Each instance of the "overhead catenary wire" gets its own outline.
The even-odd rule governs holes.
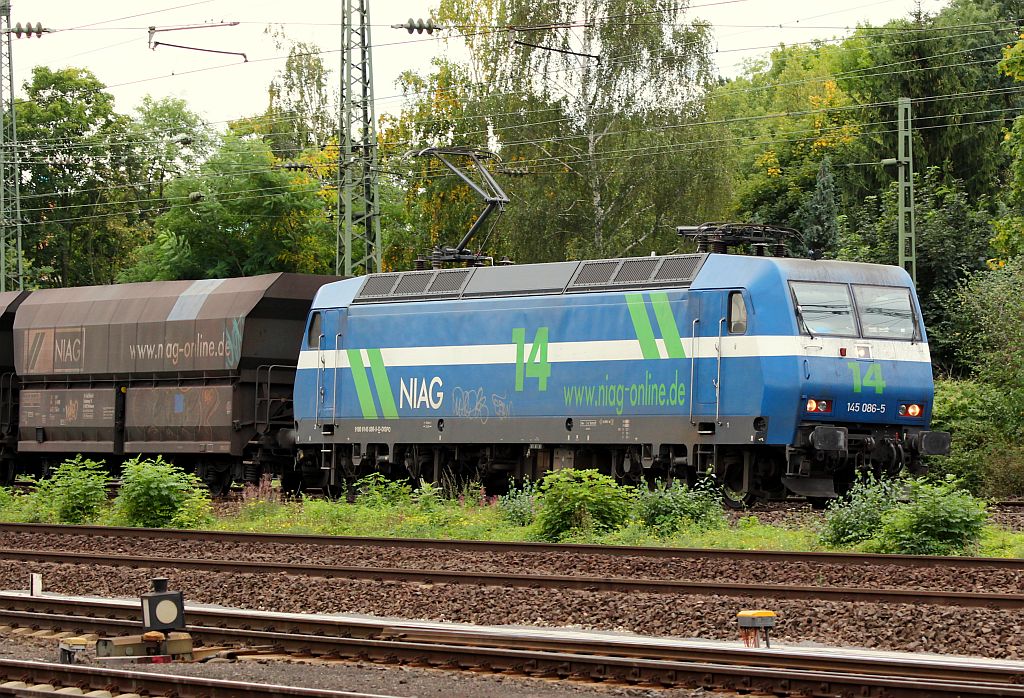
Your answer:
[[[736,139],[723,138],[677,144],[660,144],[647,149],[632,148],[621,152],[631,153],[635,157],[686,152],[704,146]],[[780,135],[792,135],[811,132],[815,135],[795,138],[773,138],[753,141],[745,145],[766,145],[814,141],[820,139],[825,134],[844,130],[847,125],[824,129],[804,129]],[[1011,108],[982,110],[976,112],[944,114],[926,117],[932,119],[983,114],[1019,112],[1024,111],[1024,106]],[[923,130],[964,127],[997,122],[1001,119],[971,121],[962,123],[915,126],[916,130]],[[118,203],[101,202],[93,204],[76,204],[65,207],[42,207],[34,209],[23,209],[24,213],[63,210],[76,210],[92,206],[110,206]],[[245,193],[256,194],[273,191],[275,196],[282,190],[303,191],[302,187],[296,188],[291,184],[260,188],[227,193],[233,195]],[[166,209],[166,202],[178,200],[188,201],[188,196],[141,200],[124,202],[125,207],[153,201],[165,202],[165,206],[146,209],[141,212],[146,213]],[[58,223],[95,218],[105,218],[128,215],[135,211],[120,211],[107,214],[99,214],[56,219],[52,222]],[[570,164],[592,164],[610,159],[621,151],[605,151],[595,158],[565,159]],[[545,160],[557,165],[563,164],[563,159],[556,158],[539,158],[534,160],[520,160],[515,163],[541,164]],[[896,133],[898,129],[881,129],[872,131],[859,131],[856,136]],[[860,125],[867,126],[892,124],[895,120],[884,120]],[[563,174],[557,170],[539,172],[538,174]],[[321,190],[321,186],[305,190],[314,193]],[[31,220],[30,224],[47,222]],[[439,171],[439,176],[446,176],[443,171]]]
[[[695,123],[691,122],[689,123],[680,125],[680,127],[697,127],[703,124],[699,122]],[[760,115],[753,118],[773,118],[786,115]],[[952,67],[947,65],[948,66],[931,66],[923,68],[928,70],[937,69]],[[867,108],[872,105],[848,105],[852,108],[859,109]],[[487,118],[487,115],[473,115],[475,116],[464,117],[468,119],[471,118],[476,119],[483,118]],[[770,89],[773,85],[765,85],[763,86],[758,86],[758,89]],[[958,52],[973,50],[980,50],[980,47],[972,47]],[[930,58],[934,58],[937,56],[927,56],[922,58],[922,60],[926,60]],[[523,143],[529,144],[531,141],[524,141]],[[973,63],[960,64],[963,65],[970,65]],[[513,126],[508,128],[512,129],[517,127]],[[824,111],[830,111],[833,109],[823,110]],[[527,125],[524,125],[520,126],[521,128]],[[825,79],[829,79],[827,75]]]
[[[891,102],[878,102],[860,105],[848,105],[796,112],[775,113],[706,121],[685,122],[661,126],[662,130],[674,130],[768,120],[797,116],[880,108],[891,105]],[[960,94],[941,95],[914,100],[919,103],[945,99],[975,97],[984,94],[1014,94],[1020,92],[1024,86],[1013,86],[987,91],[973,91]],[[513,140],[501,143],[503,148],[552,142],[574,140],[580,137],[578,134],[565,136],[547,136],[542,139]],[[608,132],[604,135],[629,135],[645,129],[626,129]],[[931,70],[947,68],[951,66],[922,67],[915,70]],[[484,130],[461,135],[484,134]],[[31,157],[26,157],[24,161],[29,163],[33,161]],[[973,65],[979,62],[970,62],[962,65]],[[492,129],[497,131],[502,129]]]
[[[878,77],[911,71],[894,71],[859,74],[868,68],[809,78],[797,81],[778,82],[754,86],[750,88],[734,90],[730,94],[741,94],[745,92],[817,82],[822,82],[852,75],[863,78]],[[1003,46],[1003,42],[981,47],[970,47],[949,52],[873,66],[869,69],[884,68],[914,62],[949,56],[972,51],[988,49]],[[489,129],[497,131],[569,121],[574,117],[568,116],[552,120],[514,125],[506,127],[494,126]],[[935,66],[924,66],[912,71],[925,70],[934,70],[983,64],[996,61],[992,59],[987,61],[981,61]],[[521,111],[492,114],[485,114],[446,118],[445,121],[469,119],[485,119],[509,115],[518,115]],[[435,123],[442,119],[412,121],[411,126]],[[518,91],[510,93],[492,93],[489,97],[520,93]],[[402,144],[415,145],[413,141],[401,141]],[[45,143],[47,139],[38,139],[35,143]],[[550,108],[535,110],[536,112],[549,111]],[[479,131],[463,135],[475,135],[483,132]],[[916,40],[912,40],[898,44],[909,44]],[[602,115],[610,112],[600,112],[595,115]],[[66,144],[61,143],[61,148],[67,148]],[[243,117],[232,121],[242,120],[247,117]],[[249,118],[262,118],[258,116]]]
[[[150,81],[226,68],[235,67],[238,63],[232,63],[198,68],[188,71],[180,71],[170,75],[157,76],[107,85],[106,90]],[[633,14],[609,15],[604,18],[625,18],[653,14],[658,14],[673,10],[683,9],[683,5],[673,8],[666,8]],[[411,39],[373,45],[377,47],[396,46],[427,41],[437,41],[431,38],[429,39]],[[691,10],[699,7],[736,2],[743,2],[748,0],[727,0],[723,2],[716,2],[688,6]],[[490,30],[463,34],[452,38],[476,36],[496,33],[500,30]],[[288,56],[274,56],[270,57],[253,59],[249,63],[283,60]],[[375,98],[376,102],[398,98],[404,98],[410,95],[400,94]],[[320,55],[338,53],[341,49],[323,49],[317,52],[312,52]],[[976,48],[966,50],[977,50]]]
[[[379,45],[381,46],[388,46],[419,42],[425,40],[417,39],[398,42],[392,42]],[[411,96],[407,94],[398,94],[377,98],[376,102],[389,99],[401,98]],[[338,49],[327,49],[316,52],[311,52],[301,55],[309,55],[338,52]],[[131,81],[124,83],[120,83],[106,86],[106,88],[114,88],[126,85],[136,84],[140,81]],[[197,70],[208,70],[231,67],[237,64],[223,64],[225,65],[207,67]],[[283,60],[287,56],[278,56],[269,58],[257,59],[261,61],[274,60]],[[636,13],[639,14],[656,14],[667,10],[659,10],[645,13]],[[628,17],[632,15],[609,15],[609,17]],[[480,35],[496,32],[478,32],[472,35]],[[897,45],[910,43],[916,40],[910,40],[905,42],[898,42]],[[983,23],[971,23],[963,26],[975,26]],[[146,81],[152,79],[162,79],[159,77],[155,78],[144,78],[141,81]],[[965,50],[978,50],[978,47],[973,47]],[[515,94],[518,92],[509,92],[503,94]],[[564,72],[562,71],[548,71],[551,72]],[[465,34],[464,36],[471,36],[471,34]],[[431,41],[434,39],[426,39],[426,41]],[[424,93],[411,93],[415,95]],[[1005,20],[1008,21],[1018,21],[1016,20]],[[763,89],[759,87],[756,89]]]
[[[137,189],[155,184],[149,180],[63,192],[52,192],[24,195],[22,199],[50,198],[72,193],[76,194],[125,189]],[[733,123],[839,111],[842,107],[791,113],[761,115],[730,120],[685,123],[679,126],[691,126],[726,125]],[[918,99],[915,103],[969,98],[988,93],[1018,93],[1024,90],[1023,85],[994,90],[965,92],[934,96]],[[748,147],[752,145],[790,142],[786,139],[749,143],[740,138],[727,137],[710,140],[693,141],[682,144],[688,147],[704,146],[732,142]],[[918,117],[918,121],[968,116],[983,113],[1013,112],[1016,107],[999,110],[982,110],[978,112],[954,112],[936,115],[925,115]],[[256,169],[217,173],[194,173],[195,177],[204,179],[266,173],[267,167]],[[822,132],[840,131],[852,127],[858,128],[880,124],[893,123],[893,119],[879,122],[851,123],[835,126]],[[574,161],[568,158],[551,156],[548,160],[557,163],[581,164],[592,163],[591,159],[579,159]],[[514,161],[517,166],[546,164],[539,157],[530,160],[522,159]],[[444,176],[446,171],[441,169],[427,171],[421,175],[427,177]],[[889,102],[864,105],[849,105],[848,109],[888,106]],[[536,145],[542,141],[522,141],[517,145]],[[672,147],[678,144],[662,144],[649,148]],[[794,133],[810,133],[815,129],[805,129]],[[94,205],[109,205],[109,202],[101,202]],[[324,169],[330,169],[334,165],[326,164]],[[858,131],[857,137],[867,134]],[[601,156],[607,155],[607,151],[602,151]],[[991,123],[974,121],[969,123]],[[391,174],[399,174],[390,169]],[[400,173],[405,177],[410,173]],[[884,132],[867,132],[873,134]]]

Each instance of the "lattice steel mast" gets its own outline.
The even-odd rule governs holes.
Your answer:
[[[899,197],[898,240],[899,247],[898,264],[905,269],[916,285],[917,256],[916,251],[916,232],[914,203],[911,98],[900,97],[897,104],[898,124]]]
[[[377,139],[373,98],[370,33],[369,0],[342,0],[341,45],[341,105],[339,121],[339,142],[337,240],[336,273],[348,276],[381,271],[381,241],[377,168]]]
[[[20,211],[20,167],[17,143],[12,55],[12,34],[10,18],[11,7],[10,0],[0,0],[0,122],[0,212],[0,225],[2,232],[0,243],[0,291],[23,288],[21,209]],[[16,262],[12,270],[8,254],[15,254]]]

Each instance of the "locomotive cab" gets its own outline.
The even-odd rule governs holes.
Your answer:
[[[831,280],[800,280],[792,277],[788,282],[792,309],[803,350],[800,368],[799,420],[793,442],[787,449],[785,482],[787,489],[807,496],[831,495],[829,484],[843,491],[859,471],[879,476],[895,474],[904,468],[917,475],[926,469],[921,456],[948,454],[950,443],[949,433],[929,431],[933,394],[930,358],[920,308],[910,280],[902,270],[889,267],[872,267],[867,278],[863,269],[845,267]]]

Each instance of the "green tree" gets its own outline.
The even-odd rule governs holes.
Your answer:
[[[88,70],[73,68],[56,70],[37,66],[23,87],[27,98],[16,105],[23,166],[22,211],[29,224],[24,227],[26,257],[38,274],[34,281],[42,285],[63,286],[111,283],[136,242],[135,226],[142,213],[134,200],[131,127],[130,119],[114,111],[114,97],[104,90],[104,85]]]
[[[189,110],[184,100],[172,97],[155,99],[147,95],[137,109],[131,128],[140,169],[140,197],[150,203],[154,198],[163,199],[165,183],[173,178],[196,170],[199,164],[212,154],[216,141],[215,134],[199,115]]]
[[[897,130],[885,125],[895,117],[895,102],[898,97],[913,98],[915,168],[940,167],[962,182],[971,197],[992,193],[1007,157],[997,146],[1013,110],[1022,103],[1018,92],[1005,90],[1012,82],[992,69],[1015,26],[999,3],[988,0],[954,0],[935,15],[917,12],[905,19],[894,20],[879,27],[862,25],[844,42],[838,55],[838,84],[859,104],[864,105],[859,118],[877,125],[864,134],[875,159],[893,156],[897,151]],[[867,194],[886,184],[887,175],[878,170],[867,170]]]
[[[979,271],[964,280],[947,300],[945,336],[955,349],[959,367],[995,386],[1000,386],[1007,391],[1019,391],[1024,399],[1024,354],[1019,350],[1024,344],[1024,257],[1016,257],[998,269]],[[1022,410],[1017,409],[1015,414],[1020,415]]]
[[[268,146],[261,141],[228,136],[215,154],[201,166],[199,175],[176,178],[166,188],[170,209],[156,220],[156,240],[138,250],[131,266],[119,280],[128,281],[242,276],[281,271],[328,273],[333,270],[334,230],[326,214],[319,181],[305,172],[290,172],[278,168]]]
[[[823,45],[778,47],[766,61],[752,63],[745,75],[718,86],[709,97],[713,116],[726,122],[733,145],[731,152],[736,181],[733,214],[740,219],[803,228],[810,225],[816,254],[834,256],[834,236],[842,202],[858,189],[860,173],[849,168],[834,169],[833,165],[866,159],[863,146],[861,121],[851,98],[835,80],[838,47]]]
[[[917,241],[917,290],[928,327],[942,326],[949,309],[943,302],[970,272],[984,267],[985,260],[990,256],[991,215],[988,211],[988,202],[984,197],[972,200],[963,182],[944,174],[939,168],[933,167],[915,176],[915,206]],[[848,260],[895,265],[898,260],[898,185],[893,182],[881,197],[868,197],[862,206],[852,210],[849,219],[840,236],[840,257]],[[931,337],[933,357],[948,366],[952,360],[952,348],[941,334]]]
[[[276,157],[287,160],[298,158],[306,149],[321,149],[332,141],[337,142],[337,115],[339,107],[337,96],[329,87],[331,74],[324,64],[321,49],[314,43],[291,41],[281,30],[269,30],[273,35],[278,50],[289,49],[283,68],[273,79],[268,87],[268,106],[263,114],[238,120],[231,124],[232,130],[239,135],[248,134],[259,134],[270,146]]]
[[[475,195],[435,163],[398,161],[394,156],[425,145],[467,145],[499,151],[506,168],[525,169],[528,175],[514,179],[497,176],[514,201],[492,233],[473,243],[496,255],[507,255],[519,262],[671,251],[678,246],[674,225],[713,218],[722,212],[728,193],[728,173],[721,165],[721,129],[704,123],[703,94],[712,77],[708,26],[687,21],[682,7],[657,0],[567,0],[557,3],[444,0],[437,13],[440,23],[461,26],[515,26],[540,28],[524,32],[466,32],[467,63],[438,60],[429,75],[406,74],[402,85],[408,97],[401,119],[388,124],[384,134],[389,170],[401,170],[406,190],[417,195],[409,201],[414,224],[424,230],[424,243],[455,243],[482,207]],[[644,22],[622,22],[622,15],[644,14]]]
[[[832,172],[830,158],[826,156],[822,160],[813,191],[806,195],[804,203],[799,212],[800,225],[808,251],[815,258],[835,256],[838,240],[838,205],[834,178]]]

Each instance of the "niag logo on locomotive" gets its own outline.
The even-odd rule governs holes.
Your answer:
[[[413,377],[408,380],[400,378],[400,396],[399,407],[423,408],[428,407],[434,410],[440,409],[444,396],[442,378],[435,376],[430,379],[423,377]]]

